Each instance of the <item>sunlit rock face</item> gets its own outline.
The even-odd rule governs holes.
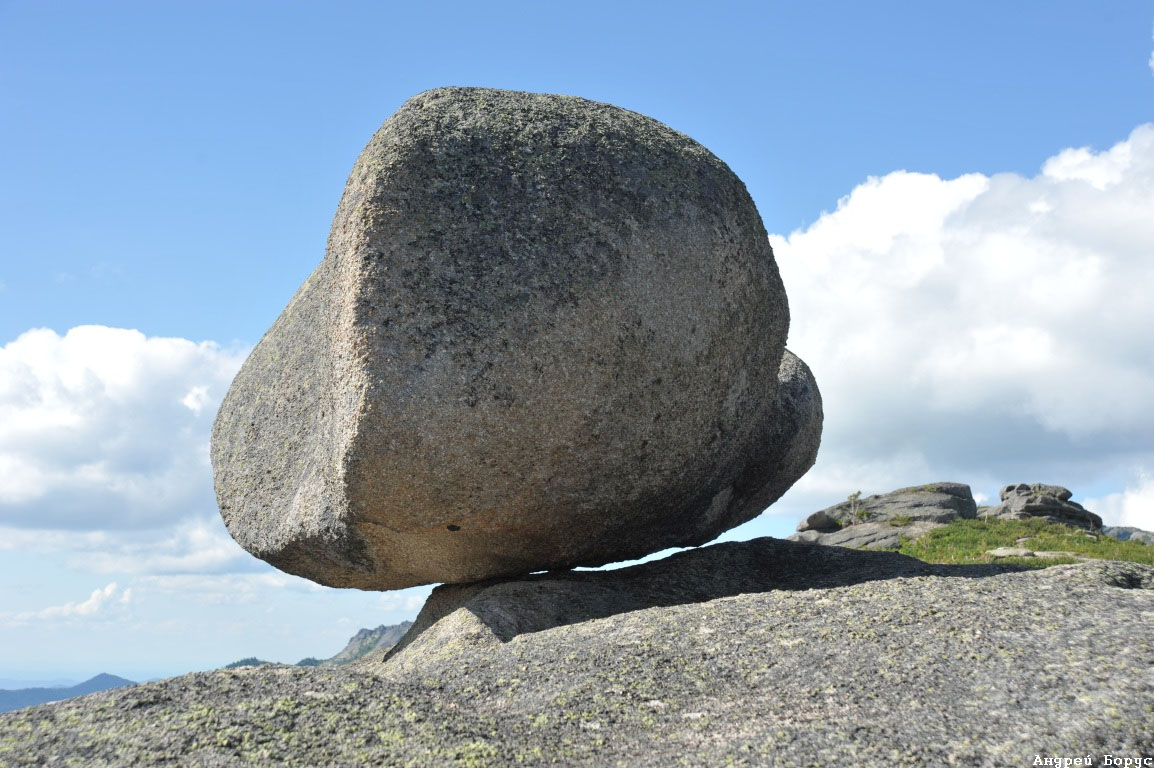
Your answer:
[[[220,508],[230,532],[248,551],[289,572],[332,586],[390,589],[431,582],[460,582],[634,558],[672,546],[701,544],[760,513],[813,464],[821,436],[821,400],[809,368],[784,349],[789,319],[786,297],[761,219],[743,184],[724,163],[695,141],[644,115],[573,97],[471,88],[445,88],[419,94],[404,104],[371,139],[352,171],[333,224],[326,256],[251,354],[220,409],[213,433],[212,459]]]

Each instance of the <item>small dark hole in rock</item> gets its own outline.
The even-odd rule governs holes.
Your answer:
[[[458,531],[461,529],[460,526],[453,524],[449,524],[447,527],[449,531]]]

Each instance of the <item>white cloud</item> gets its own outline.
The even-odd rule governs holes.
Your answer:
[[[197,343],[183,339],[147,337],[137,331],[85,325],[60,335],[48,329],[29,330],[0,349],[0,525],[12,528],[78,530],[141,529],[168,525],[193,513],[215,510],[207,456],[208,434],[215,409],[244,355],[209,342]]]
[[[770,238],[790,297],[792,322],[789,346],[811,365],[823,394],[827,423],[818,467],[800,483],[792,498],[825,496],[824,506],[859,488],[868,493],[930,480],[960,480],[985,493],[1003,483],[1045,481],[1076,487],[1098,480],[1108,469],[1154,465],[1154,304],[1149,298],[1154,279],[1154,125],[1144,125],[1109,150],[1068,149],[1049,159],[1036,177],[973,174],[954,179],[901,171],[866,181],[808,229]]]
[[[0,550],[67,554],[70,567],[96,573],[126,575],[244,573],[269,568],[243,551],[227,534],[217,512],[208,457],[209,434],[217,406],[243,358],[244,351],[228,351],[211,342],[198,343],[179,338],[149,338],[137,331],[84,325],[61,336],[48,329],[30,330],[0,349]]]
[[[273,570],[266,566],[262,572],[243,573],[193,574],[154,575],[145,577],[141,591],[151,594],[159,594],[184,601],[192,601],[202,605],[232,605],[251,604],[267,599],[270,592],[290,591],[301,593],[315,593],[332,590],[299,577]]]
[[[426,602],[432,590],[432,586],[419,586],[396,591],[382,593],[378,605],[381,610],[391,613],[417,613]]]
[[[0,617],[13,624],[19,624],[37,621],[68,619],[90,619],[105,612],[111,607],[128,605],[132,599],[132,589],[121,589],[116,582],[111,582],[104,587],[94,590],[86,600],[79,602],[69,602],[62,605],[47,607],[39,610],[10,613],[0,613]]]
[[[123,535],[103,538],[99,547],[81,549],[69,564],[97,573],[158,574],[198,574],[231,573],[261,570],[267,567],[243,550],[229,535],[218,515],[214,514],[210,517],[195,516],[180,521],[170,528],[147,532],[143,535]]]
[[[1102,498],[1086,500],[1085,506],[1099,514],[1106,525],[1131,526],[1154,532],[1154,476],[1141,472],[1137,473],[1136,482],[1130,485],[1123,492],[1110,494]]]

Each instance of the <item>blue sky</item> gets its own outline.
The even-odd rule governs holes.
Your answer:
[[[53,3],[0,1],[0,645],[0,679],[82,678],[102,670],[139,679],[215,666],[250,654],[283,661],[333,654],[356,628],[410,618],[426,591],[374,594],[323,589],[275,572],[232,545],[217,519],[204,450],[213,413],[236,367],[319,260],[345,177],[373,130],[408,97],[431,86],[474,85],[574,94],[653,115],[711,148],[745,180],[771,235],[792,304],[791,347],[813,366],[826,399],[827,427],[819,465],[770,513],[726,536],[786,535],[801,516],[861,488],[866,494],[935,479],[969,482],[988,499],[1004,483],[1039,480],[1067,485],[1111,521],[1154,527],[1154,333],[1146,294],[1154,279],[1154,41],[1151,3],[581,3]]]

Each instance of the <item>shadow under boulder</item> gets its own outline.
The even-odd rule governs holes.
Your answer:
[[[461,650],[500,645],[519,635],[650,608],[699,603],[736,595],[785,590],[812,590],[842,587],[869,581],[918,576],[982,577],[1020,570],[1017,566],[972,565],[962,566],[935,565],[895,553],[811,545],[761,537],[744,543],[728,542],[681,552],[663,559],[616,570],[553,572],[506,580],[493,580],[464,585],[442,585],[433,591],[410,630],[385,657],[390,666],[399,667],[450,657]]]

